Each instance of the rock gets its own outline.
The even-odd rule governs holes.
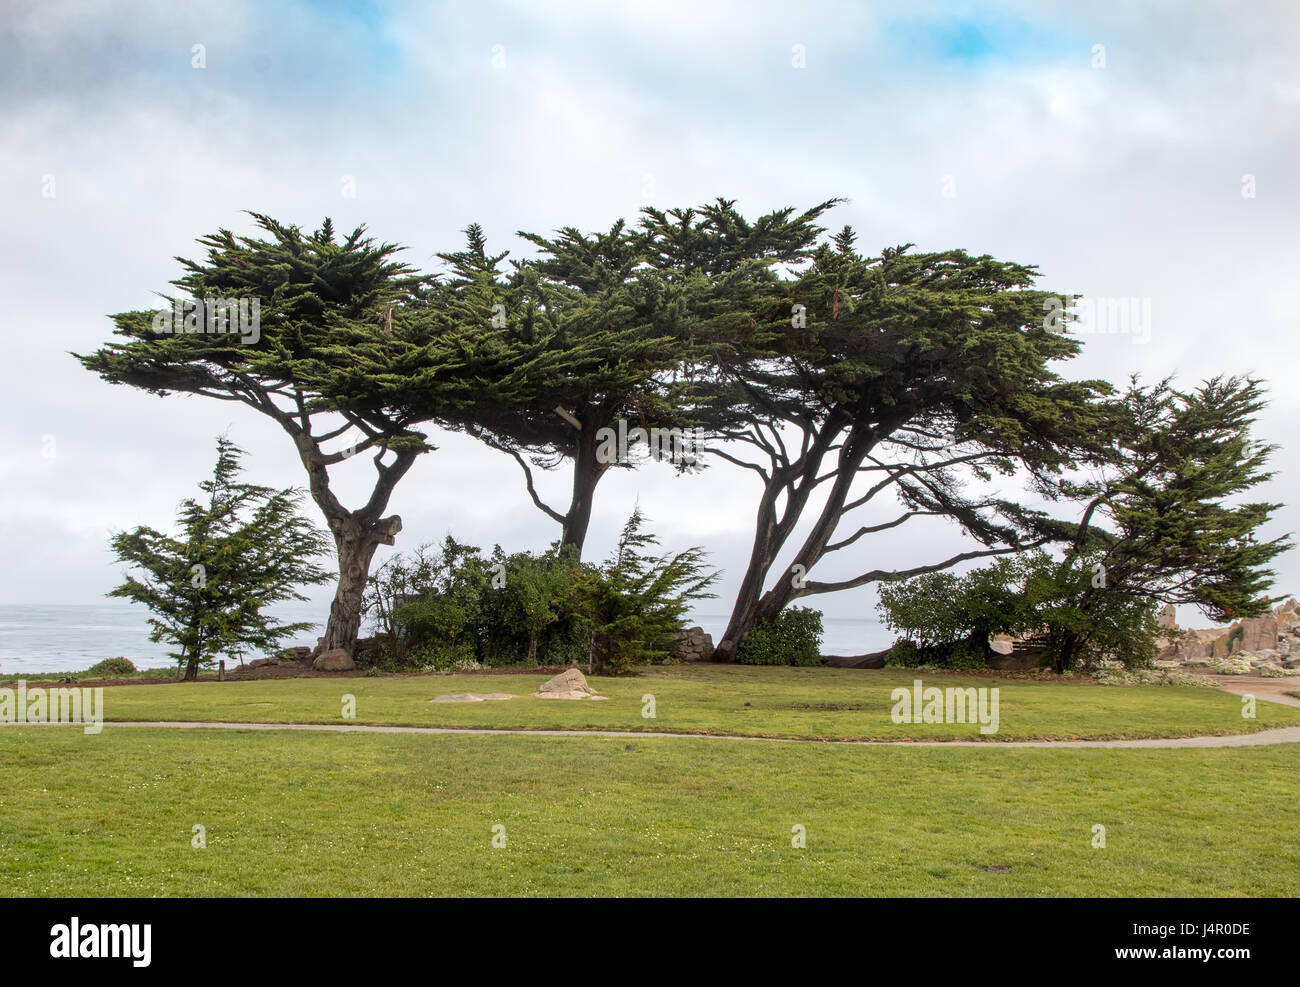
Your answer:
[[[867,669],[876,669],[885,667],[885,657],[890,649],[886,649],[878,652],[855,656],[840,656],[826,655],[822,656],[823,663],[829,667]]]
[[[585,699],[594,696],[582,672],[575,668],[571,668],[550,679],[539,688],[538,692],[534,694],[537,698],[554,699]]]
[[[1236,647],[1240,639],[1234,634],[1235,624],[1234,626],[1214,639],[1210,651],[1211,657],[1218,658],[1227,658]]]
[[[301,662],[308,662],[314,649],[304,646],[297,646],[284,649],[280,652],[279,657],[282,661]]]
[[[345,649],[334,649],[325,652],[315,659],[312,665],[314,669],[321,671],[348,671],[355,670],[356,666],[350,654]]]
[[[1257,652],[1268,649],[1275,650],[1278,642],[1278,622],[1276,616],[1270,613],[1264,616],[1255,618],[1246,618],[1241,621],[1241,650],[1251,652]]]
[[[435,697],[429,702],[449,703],[495,701],[508,700],[516,697],[511,694],[494,693],[484,694],[462,693]]]
[[[714,647],[711,636],[705,632],[702,627],[695,626],[676,631],[677,648],[676,657],[683,661],[711,661],[714,654]]]
[[[244,666],[249,669],[254,669],[270,665],[278,665],[279,661],[277,658],[267,657],[251,660]]]
[[[995,654],[1004,656],[1012,654],[1015,649],[1014,639],[1010,635],[1002,634],[992,636],[989,643],[989,647]]]
[[[1173,604],[1166,604],[1159,612],[1157,619],[1158,626],[1163,629],[1168,630],[1176,630],[1177,628],[1175,608]]]

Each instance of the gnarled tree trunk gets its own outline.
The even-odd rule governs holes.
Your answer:
[[[330,520],[330,526],[335,540],[339,571],[338,582],[323,640],[322,652],[341,649],[353,656],[361,627],[362,606],[370,565],[379,544],[392,545],[402,526],[400,517],[394,515],[370,524],[362,522],[354,514]]]

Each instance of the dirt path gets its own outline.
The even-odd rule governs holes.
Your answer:
[[[1215,676],[1222,681],[1217,685],[1221,690],[1240,695],[1250,694],[1259,699],[1300,708],[1300,699],[1286,694],[1288,692],[1300,692],[1300,678],[1295,677],[1281,678],[1266,678],[1255,676]]]
[[[874,746],[967,748],[1155,749],[1160,748],[1214,748],[1259,746],[1300,743],[1300,726],[1281,728],[1240,735],[1124,740],[1073,741],[996,741],[822,740],[807,738],[775,738],[734,735],[598,730],[454,728],[342,724],[234,723],[212,721],[109,721],[103,728],[142,728],[317,732],[446,735],[495,735],[551,737],[656,738]],[[2,724],[6,726],[43,726],[59,724]]]

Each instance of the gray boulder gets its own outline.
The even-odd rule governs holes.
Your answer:
[[[356,666],[352,656],[344,649],[332,649],[318,656],[314,661],[312,667],[317,670],[334,672],[355,670]]]

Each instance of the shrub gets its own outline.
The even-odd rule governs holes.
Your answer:
[[[137,668],[130,660],[124,657],[116,657],[103,660],[89,668],[86,672],[87,676],[104,678],[129,676],[137,673]]]
[[[370,576],[364,604],[367,617],[377,628],[374,646],[358,662],[391,671],[506,665],[566,665],[587,663],[592,671],[622,672],[638,663],[667,660],[676,650],[675,636],[691,601],[713,595],[705,591],[717,575],[705,569],[702,549],[695,548],[661,557],[644,552],[658,540],[643,530],[644,520],[638,509],[625,526],[615,554],[602,566],[581,563],[571,548],[556,546],[544,553],[519,552],[507,556],[498,545],[488,560],[475,548],[448,537],[440,547],[421,545],[408,555],[393,555]]]
[[[892,663],[917,662],[962,669],[986,667],[989,634],[1003,633],[1040,639],[1058,672],[1081,665],[1088,669],[1109,658],[1132,669],[1149,667],[1157,652],[1156,608],[1153,600],[1094,583],[1100,559],[1084,553],[1067,567],[1039,549],[962,574],[933,573],[881,585],[878,608],[887,627],[899,633],[910,648],[899,649]]]
[[[887,667],[916,667],[925,663],[921,650],[912,640],[901,639],[896,641],[885,655],[885,663]]]
[[[885,665],[893,667],[908,667],[931,666],[959,670],[983,669],[987,667],[986,650],[977,643],[969,640],[960,640],[940,645],[932,645],[924,648],[907,639],[897,640],[885,656]]]
[[[775,619],[758,623],[742,641],[736,652],[736,661],[740,664],[810,666],[821,665],[822,612],[808,608],[792,607],[780,613]]]

